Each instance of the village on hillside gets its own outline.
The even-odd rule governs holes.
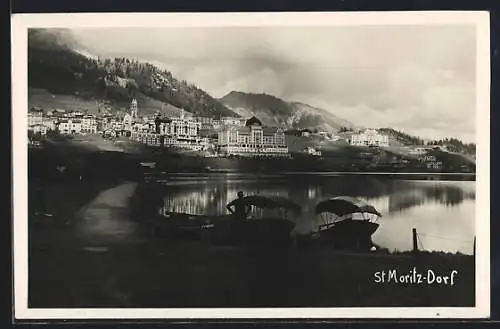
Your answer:
[[[111,142],[127,142],[146,146],[152,148],[168,148],[179,153],[189,153],[204,157],[249,157],[272,158],[290,158],[297,155],[318,159],[323,159],[331,148],[339,145],[349,146],[358,150],[358,158],[369,162],[373,165],[384,163],[396,167],[402,167],[411,159],[420,162],[422,167],[429,170],[438,171],[443,169],[443,161],[432,155],[432,151],[450,152],[445,145],[437,145],[417,143],[413,145],[402,145],[388,132],[375,129],[342,129],[336,132],[321,131],[308,129],[288,129],[266,126],[255,116],[249,118],[235,117],[198,117],[184,111],[175,117],[165,117],[158,113],[150,115],[141,115],[137,100],[132,98],[128,110],[123,114],[101,111],[97,114],[79,111],[33,107],[28,111],[28,125],[29,147],[40,148],[42,140],[56,136],[98,136]],[[470,171],[463,164],[459,171]]]

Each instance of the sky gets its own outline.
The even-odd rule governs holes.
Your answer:
[[[468,142],[475,142],[476,44],[476,27],[467,25],[453,26],[416,26],[362,26],[256,27],[118,28],[72,30],[77,42],[89,53],[100,56],[122,56],[145,60],[169,70],[178,78],[186,80],[205,90],[214,97],[219,98],[231,91],[238,91],[270,94],[288,101],[299,101],[323,108],[358,125],[375,128],[389,127],[426,138],[456,137]]]

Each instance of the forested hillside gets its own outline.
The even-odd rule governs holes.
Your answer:
[[[175,78],[171,73],[148,63],[143,63],[133,59],[123,58],[89,58],[72,50],[74,43],[67,34],[51,30],[37,30],[29,30],[28,53],[28,83],[31,88],[43,89],[53,94],[66,95],[76,95],[84,100],[104,100],[120,103],[127,102],[138,94],[181,108],[196,115],[216,117],[225,116],[238,116],[219,101],[213,98],[204,91],[192,84]]]
[[[476,150],[476,145],[473,143],[465,143],[456,138],[446,138],[438,140],[426,141],[422,138],[410,135],[396,130],[391,128],[380,128],[379,131],[390,136],[394,137],[396,141],[404,145],[411,146],[435,145],[438,146],[446,146],[448,151],[459,153],[468,154],[475,154]]]

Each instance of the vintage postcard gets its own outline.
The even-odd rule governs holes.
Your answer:
[[[14,219],[14,317],[18,319],[284,319],[389,318],[487,318],[490,311],[489,202],[489,124],[490,72],[489,18],[488,12],[379,12],[317,13],[24,14],[12,16]]]

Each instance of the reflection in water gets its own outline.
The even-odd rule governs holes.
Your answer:
[[[183,177],[177,181],[173,179],[170,184],[169,193],[164,197],[165,211],[199,214],[220,215],[228,213],[225,206],[236,197],[237,192],[241,190],[246,194],[257,194],[265,196],[277,196],[289,198],[303,207],[302,216],[297,221],[296,231],[301,234],[317,230],[322,221],[314,215],[314,208],[321,200],[340,195],[349,195],[365,200],[376,207],[383,215],[380,228],[374,235],[374,242],[391,249],[406,250],[411,249],[411,229],[416,228],[419,234],[423,248],[429,250],[459,251],[471,254],[475,230],[474,226],[475,182],[463,181],[415,181],[395,180],[365,176],[279,176],[261,177],[246,174],[244,178],[240,176],[225,176]]]

